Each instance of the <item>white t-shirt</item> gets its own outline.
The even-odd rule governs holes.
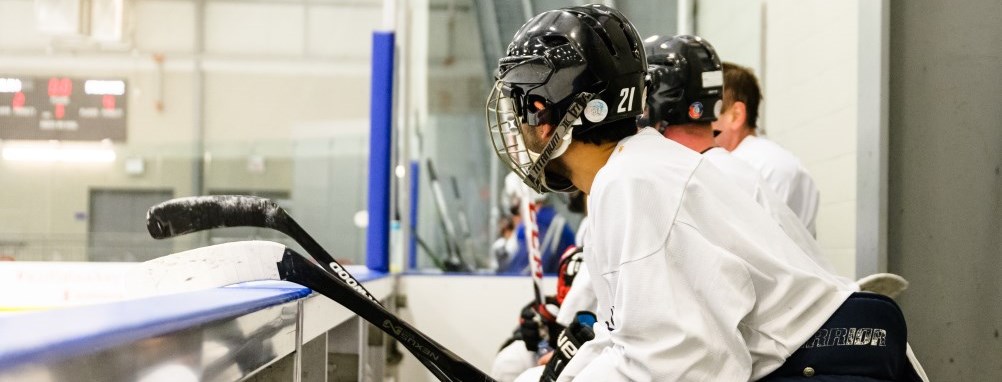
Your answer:
[[[815,224],[819,202],[819,191],[810,175],[794,155],[777,144],[765,138],[754,136],[746,136],[730,154],[748,163],[758,170],[761,176],[800,219],[805,225],[812,236],[816,236],[816,228]]]
[[[589,224],[588,221],[588,216],[584,216],[580,222],[576,232],[575,241],[575,245],[579,247],[583,246],[588,229]]]
[[[824,269],[834,275],[839,275],[824,256],[822,249],[812,233],[808,231],[802,221],[766,183],[754,168],[744,161],[736,158],[724,149],[719,147],[715,147],[705,152],[704,157],[714,166],[721,170],[728,178],[736,183],[738,189],[750,195],[772,218],[791,239]],[[853,288],[858,288],[855,281],[841,276],[837,276],[845,283]]]
[[[525,371],[534,367],[537,365],[537,358],[535,352],[527,350],[524,341],[520,340],[516,340],[498,352],[491,367],[490,375],[496,382],[508,382],[517,381]],[[539,382],[539,377],[537,376],[534,382]]]
[[[577,312],[582,311],[596,312],[596,298],[591,286],[591,282],[587,267],[582,266],[579,270],[570,289],[565,296],[557,315],[556,322],[567,327],[574,319]],[[585,216],[582,220],[577,232],[575,243],[578,247],[583,247],[586,239],[589,226],[588,216]]]
[[[596,339],[585,344],[563,372],[559,380],[602,381],[745,381],[757,379],[776,369],[830,317],[852,291],[805,254],[753,200],[734,188],[732,181],[697,153],[663,137],[653,129],[647,128],[619,143],[606,165],[596,175],[589,199],[591,230],[584,257],[597,296],[600,322],[595,325]]]

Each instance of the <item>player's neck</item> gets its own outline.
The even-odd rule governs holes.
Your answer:
[[[565,153],[560,158],[565,168],[568,173],[566,175],[575,186],[586,194],[590,194],[591,186],[598,171],[605,165],[618,143],[619,142],[608,142],[597,145],[586,143],[579,141],[572,141],[571,145]]]
[[[688,148],[697,152],[702,153],[717,145],[714,139],[712,128],[708,124],[704,125],[697,125],[691,124],[689,125],[675,125],[665,129],[663,135],[667,138],[679,143]]]
[[[756,129],[746,127],[742,127],[737,129],[734,134],[728,135],[728,139],[722,142],[719,138],[717,141],[720,146],[729,151],[732,151],[737,148],[746,137],[751,136],[757,136]]]

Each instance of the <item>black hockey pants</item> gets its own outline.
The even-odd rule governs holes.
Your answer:
[[[886,296],[866,292],[854,293],[804,345],[791,355],[781,367],[759,381],[766,382],[884,382],[890,381],[915,382],[921,381],[906,356],[907,330],[903,314],[895,302]]]

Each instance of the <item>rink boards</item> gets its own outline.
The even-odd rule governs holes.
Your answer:
[[[5,284],[0,302],[4,312],[0,317],[0,381],[77,381],[82,380],[179,381],[239,380],[247,377],[286,380],[323,380],[332,373],[352,379],[363,373],[381,372],[383,360],[370,358],[382,357],[383,351],[371,351],[370,338],[379,335],[350,311],[302,286],[282,281],[259,281],[200,291],[121,301],[121,281],[130,265],[117,263],[25,264],[0,266],[0,284],[17,282],[17,288]],[[379,299],[388,301],[393,291],[393,277],[361,267],[348,268]],[[26,286],[36,286],[34,293],[26,290]]]

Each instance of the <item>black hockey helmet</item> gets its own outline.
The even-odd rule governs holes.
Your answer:
[[[723,75],[721,62],[713,47],[705,40],[697,36],[685,35],[661,37],[656,35],[643,40],[648,59],[649,82],[645,116],[638,124],[655,126],[660,122],[665,122],[670,125],[698,122],[712,122],[716,120],[721,110],[723,93]]]
[[[496,81],[487,102],[487,122],[496,154],[535,191],[571,191],[575,189],[569,180],[544,170],[549,160],[563,154],[573,137],[616,121],[635,118],[642,113],[643,90],[647,64],[641,39],[635,28],[618,10],[602,5],[587,5],[548,11],[533,17],[517,31],[504,57],[500,59]],[[536,142],[534,129],[546,123],[556,130],[549,142]],[[543,109],[537,108],[536,102],[542,103]]]

